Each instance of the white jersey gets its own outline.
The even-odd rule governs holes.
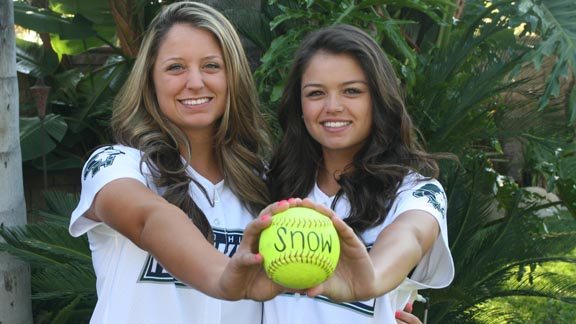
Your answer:
[[[120,324],[129,323],[140,324],[179,323],[198,324],[248,324],[261,323],[262,311],[262,303],[248,300],[231,302],[212,298],[180,282],[169,273],[147,252],[138,247],[128,239],[104,223],[90,220],[84,216],[99,190],[108,183],[119,178],[130,178],[138,180],[154,191],[159,192],[151,180],[149,169],[144,164],[140,170],[141,152],[136,149],[119,145],[101,148],[93,153],[85,165],[82,174],[82,190],[79,204],[72,214],[69,230],[74,237],[87,233],[92,253],[92,260],[96,275],[98,300],[90,323]],[[229,256],[235,252],[242,238],[243,230],[252,217],[231,190],[221,182],[215,185],[203,177],[189,166],[188,173],[205,188],[209,195],[205,196],[196,184],[191,183],[189,193],[210,222],[214,233],[214,242],[216,249]]]
[[[359,302],[343,303],[336,303],[323,296],[312,298],[295,294],[284,294],[264,303],[264,323],[271,324],[303,324],[307,323],[324,324],[395,324],[395,311],[403,309],[406,303],[413,300],[418,289],[437,288],[443,288],[450,284],[454,275],[454,266],[448,244],[446,214],[447,203],[445,193],[439,182],[435,180],[416,181],[418,174],[409,174],[398,191],[398,195],[384,222],[380,225],[364,232],[360,235],[369,249],[373,246],[380,232],[389,225],[402,213],[409,210],[423,210],[434,216],[439,223],[441,232],[433,245],[414,270],[410,278],[405,279],[403,283],[393,291],[379,298]],[[330,206],[335,198],[325,195],[316,185],[308,197],[318,203]],[[338,215],[348,215],[350,208],[348,201],[344,195],[337,203],[335,210]]]

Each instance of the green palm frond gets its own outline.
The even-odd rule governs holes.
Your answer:
[[[490,168],[491,163],[487,156],[480,155],[461,160],[462,169],[443,169],[449,204],[448,215],[450,245],[455,264],[456,275],[452,284],[447,288],[423,292],[430,297],[431,302],[429,323],[485,323],[489,323],[481,314],[488,306],[478,307],[494,299],[509,296],[535,296],[543,298],[550,298],[570,303],[576,295],[576,286],[569,275],[555,273],[545,268],[547,264],[562,263],[576,270],[576,258],[570,254],[576,245],[573,233],[551,228],[555,232],[545,232],[543,225],[543,220],[536,215],[537,211],[552,204],[539,205],[526,202],[527,192],[514,183],[500,179],[498,174]],[[509,310],[491,305],[492,316],[497,316],[498,323],[522,323],[519,316],[510,316]],[[496,183],[501,183],[497,189],[492,186]]]
[[[67,298],[62,300],[52,299],[48,302],[50,306],[44,307],[40,313],[35,316],[35,323],[40,324],[56,324],[79,323],[88,323],[93,311],[93,302],[86,299],[85,296],[80,295],[73,298]]]
[[[85,237],[79,238],[75,238],[70,235],[67,228],[59,225],[45,224],[30,224],[28,225],[13,227],[5,227],[0,229],[0,235],[7,242],[0,245],[2,249],[31,263],[38,266],[63,265],[69,262],[81,262],[90,263],[91,258],[87,240]]]
[[[504,323],[511,324],[526,324],[528,319],[523,317],[523,314],[513,309],[502,309],[497,307],[483,306],[484,307],[465,310],[460,313],[453,313],[455,319],[449,320],[445,323],[450,324],[452,323],[457,324],[464,323],[485,324],[500,324]]]
[[[38,213],[45,222],[64,227],[68,226],[72,212],[78,204],[79,200],[79,193],[71,193],[59,191],[47,191],[43,193],[47,204],[47,209],[39,210]]]
[[[78,202],[78,194],[50,191],[45,194],[47,209],[38,211],[39,222],[33,224],[11,227],[0,227],[0,236],[6,241],[0,244],[0,251],[5,251],[30,263],[33,305],[36,323],[82,323],[87,322],[96,302],[96,280],[91,260],[91,254],[86,236],[75,238],[68,233],[68,226],[71,213]]]
[[[35,290],[34,299],[47,300],[55,298],[86,296],[85,298],[93,297],[96,284],[95,276],[91,264],[67,264],[62,266],[48,268],[44,271],[33,273],[34,289]]]
[[[576,284],[573,277],[562,273],[555,273],[550,271],[542,272],[535,271],[535,273],[530,276],[525,276],[509,289],[505,291],[502,295],[517,296],[537,296],[560,300],[569,303],[576,304],[574,297],[576,294]],[[569,263],[576,264],[576,259],[571,259]]]
[[[522,61],[527,49],[515,44],[515,36],[508,26],[496,23],[507,13],[483,9],[452,27],[451,40],[446,47],[436,49],[422,56],[416,72],[418,78],[408,98],[408,103],[417,124],[427,141],[431,150],[459,152],[464,148],[470,148],[483,141],[488,141],[497,134],[493,115],[496,110],[497,96],[515,89],[525,83],[524,79],[510,80],[508,77]]]

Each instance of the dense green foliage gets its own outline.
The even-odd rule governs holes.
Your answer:
[[[461,163],[443,163],[441,180],[448,193],[449,238],[456,268],[456,277],[452,285],[444,289],[421,292],[431,300],[427,323],[541,323],[574,321],[576,257],[576,168],[574,123],[576,119],[576,95],[573,78],[576,67],[576,4],[570,0],[533,1],[373,0],[358,1],[298,0],[269,0],[258,12],[227,12],[240,31],[263,51],[261,63],[255,73],[265,111],[272,117],[293,52],[306,33],[319,27],[339,23],[353,24],[370,32],[386,51],[398,72],[410,111],[429,151],[455,153]],[[39,77],[52,87],[45,120],[36,117],[31,100],[22,102],[21,137],[23,159],[28,165],[41,168],[41,156],[47,156],[49,170],[79,169],[91,147],[111,141],[107,132],[111,102],[129,70],[142,31],[159,6],[155,1],[130,0],[98,3],[65,0],[50,2],[50,10],[38,10],[21,2],[15,2],[15,22],[21,26],[41,32],[43,45],[18,40],[18,70],[23,83],[33,84]],[[47,194],[48,210],[41,211],[44,222],[14,229],[0,229],[0,233],[8,242],[0,247],[30,261],[33,267],[34,308],[38,322],[71,323],[89,315],[94,301],[94,281],[86,238],[72,239],[67,233],[67,221],[76,201],[75,194]],[[83,69],[70,63],[72,57],[94,54],[95,48],[107,49],[107,61]],[[547,201],[526,187],[542,187],[560,197],[560,201]],[[258,16],[259,24],[243,23],[248,16]],[[552,213],[547,219],[539,217],[543,212]]]

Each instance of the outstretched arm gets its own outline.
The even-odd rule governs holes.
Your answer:
[[[420,210],[408,210],[397,217],[397,219],[384,229],[379,235],[375,243],[370,252],[376,272],[375,297],[387,293],[398,286],[408,275],[412,269],[416,266],[432,246],[440,233],[439,225],[435,217],[427,212]]]
[[[258,218],[252,221],[245,230],[244,236],[238,250],[231,259],[213,247],[183,211],[152,191],[139,181],[127,178],[122,178],[106,184],[98,193],[86,216],[91,219],[103,222],[131,240],[135,245],[148,252],[169,272],[181,281],[210,296],[226,300],[236,300],[244,298],[259,300],[270,299],[287,290],[268,279],[262,266],[262,258],[257,252],[260,232],[272,223],[270,215],[294,206],[306,206],[314,208],[314,203],[298,199],[272,204],[265,209]]]
[[[430,248],[439,234],[439,227],[435,218],[426,212],[418,210],[410,210],[401,215],[380,233],[374,245],[369,253],[353,231],[341,220],[333,219],[341,240],[341,254],[339,263],[333,276],[322,284],[307,291],[309,296],[324,295],[336,301],[352,301],[365,300],[382,296],[397,287],[406,277]]]
[[[228,297],[219,288],[218,282],[220,275],[224,270],[229,261],[228,257],[214,248],[183,211],[152,191],[139,181],[128,178],[123,178],[107,183],[98,193],[86,217],[105,223],[129,239],[136,245],[152,254],[159,263],[174,276],[183,282],[213,297],[222,298]]]

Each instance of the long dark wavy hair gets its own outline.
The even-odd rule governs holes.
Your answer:
[[[152,173],[155,184],[165,189],[164,198],[181,208],[188,215],[210,242],[213,238],[211,227],[205,216],[189,194],[189,186],[192,181],[201,188],[200,184],[191,178],[186,171],[187,164],[183,160],[180,152],[188,152],[184,159],[188,162],[194,153],[185,134],[161,113],[155,94],[152,73],[159,48],[171,28],[176,24],[186,24],[212,32],[223,52],[228,86],[228,100],[226,108],[214,131],[214,149],[216,158],[226,183],[254,216],[269,203],[270,199],[263,177],[265,172],[265,164],[262,157],[270,153],[270,140],[265,120],[259,110],[258,96],[250,68],[241,42],[233,26],[220,12],[204,4],[193,2],[177,2],[164,7],[162,11],[151,23],[144,38],[132,71],[116,100],[111,123],[112,131],[117,142],[144,151],[142,162],[148,165]],[[182,46],[198,46],[198,44],[182,44]]]
[[[288,197],[306,197],[313,189],[317,176],[317,172],[323,165],[322,147],[308,133],[302,118],[301,91],[302,76],[312,58],[319,53],[352,55],[365,74],[371,96],[373,120],[370,135],[341,175],[336,179],[340,187],[332,206],[345,194],[351,205],[350,215],[343,215],[347,223],[358,233],[381,224],[384,220],[394,201],[397,190],[405,176],[411,171],[416,171],[429,177],[437,177],[439,172],[435,155],[427,153],[417,141],[415,128],[405,106],[397,77],[391,64],[378,44],[366,33],[360,29],[347,25],[336,25],[313,32],[306,38],[297,51],[290,71],[285,83],[284,91],[278,109],[279,122],[283,132],[283,137],[271,161],[268,176],[269,186],[273,200],[284,199]]]

